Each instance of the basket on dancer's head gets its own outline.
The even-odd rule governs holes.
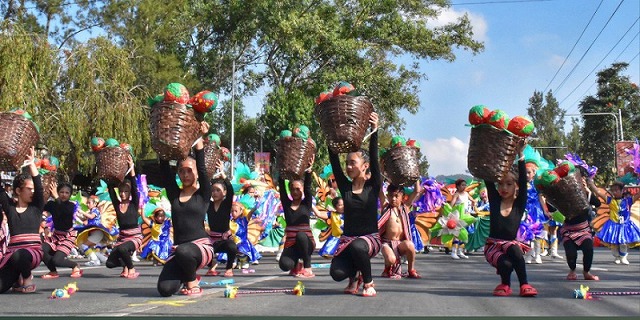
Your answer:
[[[281,178],[291,180],[297,180],[303,178],[305,173],[309,166],[316,150],[315,142],[309,136],[309,130],[306,126],[302,125],[292,131],[284,130],[280,133],[280,137],[276,142],[276,159],[277,169]]]
[[[50,189],[54,182],[58,182],[58,175],[57,170],[60,164],[59,158],[53,156],[49,156],[48,158],[39,159],[35,161],[36,166],[41,176],[42,183],[44,191],[44,197],[45,201],[49,199],[51,195]]]
[[[326,139],[328,147],[335,153],[345,153],[357,151],[359,150],[364,139],[367,129],[370,125],[369,118],[374,109],[368,97],[360,95],[356,95],[354,88],[349,83],[342,82],[334,89],[333,93],[322,93],[316,101],[315,114]]]
[[[29,154],[31,147],[35,146],[39,138],[37,126],[31,120],[31,116],[24,110],[19,109],[11,112],[6,112],[0,113],[0,125],[3,129],[3,133],[0,137],[0,171],[16,171],[20,169]]]
[[[58,177],[57,172],[53,171],[43,174],[41,174],[44,196],[45,201],[46,201],[51,197],[51,193],[50,189],[53,184],[53,183],[58,181]]]
[[[148,101],[151,107],[150,124],[152,148],[162,160],[181,160],[187,157],[194,143],[200,136],[200,123],[204,118],[204,113],[214,110],[219,99],[215,93],[208,91],[202,91],[190,98],[189,93],[184,86],[178,83],[172,83],[166,86],[164,93]]]
[[[200,136],[200,122],[196,116],[197,113],[190,106],[173,102],[165,102],[163,101],[155,104],[152,108],[150,116],[151,141],[153,149],[162,160],[180,160],[184,159],[188,156],[193,144]]]
[[[92,140],[92,150],[94,151],[97,173],[97,178],[104,180],[109,184],[118,184],[124,181],[124,179],[129,170],[128,157],[131,153],[130,145],[124,144],[120,145],[117,140],[110,138],[105,141],[101,138],[95,136]]]
[[[556,208],[567,219],[571,219],[579,215],[585,214],[589,210],[590,206],[587,191],[583,183],[582,175],[579,170],[575,170],[573,164],[565,161],[552,170],[547,170],[535,179],[535,187],[545,196],[545,200]]]
[[[206,138],[204,142],[204,150],[205,162],[207,177],[211,179],[216,172],[217,168],[217,162],[224,159],[223,150],[220,146],[220,139],[218,135],[214,134],[209,134]]]
[[[383,171],[383,175],[393,184],[399,186],[407,186],[413,184],[420,176],[419,162],[418,153],[420,146],[415,140],[404,141],[406,140],[400,136],[392,137],[391,148],[387,150],[381,149],[381,166]]]
[[[533,124],[529,119],[519,116],[509,120],[507,115],[501,110],[489,111],[485,106],[479,105],[472,108],[469,115],[469,119],[472,125],[468,154],[468,168],[470,173],[477,178],[496,182],[501,180],[510,170],[518,155],[526,145],[526,139],[532,132],[534,128]]]

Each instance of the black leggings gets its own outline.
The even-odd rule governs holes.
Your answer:
[[[107,268],[113,268],[123,266],[125,266],[129,269],[133,269],[134,267],[131,255],[132,255],[135,250],[135,245],[132,241],[128,241],[124,243],[113,248],[113,249],[109,255],[106,264]]]
[[[526,270],[526,266],[522,251],[520,247],[516,245],[512,245],[507,249],[507,253],[499,258],[497,265],[497,270],[501,277],[501,283],[510,286],[511,284],[511,274],[515,269],[520,285],[528,284]]]
[[[303,261],[304,268],[311,268],[311,256],[314,249],[313,242],[305,232],[298,232],[296,235],[295,244],[292,246],[283,250],[281,257],[279,261],[279,267],[284,271],[288,271],[293,269],[297,263],[298,259],[302,259]]]
[[[369,283],[373,281],[372,277],[370,257],[368,253],[369,249],[368,243],[363,239],[356,239],[351,242],[340,254],[332,259],[330,270],[330,274],[334,281],[341,281],[347,278],[354,279],[357,271],[362,273],[364,283]]]
[[[79,265],[75,262],[64,258],[68,256],[63,252],[53,250],[51,246],[44,242],[42,246],[44,255],[43,256],[43,262],[51,272],[57,272],[56,267],[67,267],[73,269]]]
[[[584,272],[589,272],[591,268],[593,259],[593,239],[585,239],[579,247],[575,242],[571,240],[567,240],[562,243],[564,247],[568,266],[573,272],[576,268],[578,249],[582,250],[583,256],[583,268]]]
[[[226,269],[233,269],[233,264],[238,253],[238,248],[236,243],[232,239],[223,240],[217,241],[212,245],[215,253],[227,253]],[[212,267],[214,263],[213,259],[210,265]]]
[[[168,261],[163,267],[158,279],[157,289],[161,296],[168,297],[176,293],[180,290],[181,284],[184,283],[196,280],[196,271],[202,260],[202,255],[199,247],[192,243],[179,244],[175,251],[173,258]]]
[[[1,270],[0,268],[0,293],[3,293],[10,289],[18,280],[21,274],[23,279],[31,277],[31,271],[32,255],[26,250],[20,249],[13,253],[9,260]]]

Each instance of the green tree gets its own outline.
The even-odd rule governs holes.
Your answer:
[[[611,113],[618,114],[619,108],[622,115],[622,127],[626,139],[640,136],[640,92],[636,83],[631,83],[628,76],[621,74],[628,66],[627,62],[613,63],[610,67],[597,73],[597,92],[595,96],[587,96],[579,103],[581,113]],[[581,133],[581,152],[588,163],[595,165],[599,168],[599,181],[608,183],[614,180],[616,175],[614,143],[617,139],[615,118],[607,115],[599,116],[590,116],[584,115]]]
[[[147,109],[140,102],[139,96],[143,94],[135,84],[136,77],[131,66],[131,58],[128,52],[116,46],[105,38],[95,38],[69,52],[64,60],[65,68],[59,78],[59,96],[39,111],[43,118],[41,135],[43,141],[49,148],[51,154],[59,156],[68,175],[72,178],[77,172],[90,173],[94,165],[94,158],[90,152],[90,141],[92,137],[114,138],[121,142],[131,144],[136,155],[144,155],[150,152]]]
[[[565,139],[568,152],[577,153],[580,149],[580,144],[581,136],[580,132],[581,128],[578,119],[572,119],[571,130],[567,133]]]
[[[566,151],[564,148],[565,144],[564,123],[565,125],[564,115],[567,112],[560,108],[556,99],[550,90],[543,99],[543,93],[535,90],[533,95],[529,100],[529,106],[527,109],[527,113],[534,123],[536,128],[535,135],[535,140],[531,143],[533,148],[538,147],[540,152],[545,158],[553,161],[564,158]]]

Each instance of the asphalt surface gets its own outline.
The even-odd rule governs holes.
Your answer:
[[[84,276],[79,279],[69,278],[70,270],[60,269],[61,278],[46,281],[38,277],[47,272],[43,264],[35,270],[37,292],[32,294],[8,293],[0,294],[0,315],[5,317],[26,316],[159,316],[165,318],[173,316],[359,316],[363,317],[382,316],[640,316],[640,295],[604,296],[597,300],[579,300],[574,298],[574,291],[582,284],[590,286],[591,291],[640,292],[640,252],[636,249],[630,251],[630,265],[615,265],[608,248],[596,248],[592,272],[602,279],[598,282],[582,280],[581,265],[578,265],[579,281],[564,280],[569,268],[564,260],[545,258],[542,264],[527,264],[529,282],[540,291],[536,298],[523,298],[518,296],[517,277],[512,276],[514,294],[509,297],[492,297],[492,290],[499,282],[499,277],[485,261],[481,253],[471,254],[468,260],[455,260],[438,250],[418,255],[416,265],[423,278],[394,280],[379,277],[384,263],[379,257],[371,260],[378,295],[372,298],[342,294],[346,282],[336,283],[329,277],[328,261],[314,255],[312,263],[321,264],[313,271],[318,275],[311,279],[302,279],[306,289],[302,297],[281,293],[241,294],[235,299],[223,298],[224,287],[209,284],[228,278],[216,277],[202,277],[204,293],[201,297],[174,296],[167,298],[160,297],[156,290],[156,283],[161,267],[155,267],[149,262],[136,263],[140,278],[129,280],[119,277],[120,270],[101,267],[84,267]],[[240,292],[250,290],[292,289],[298,280],[279,270],[274,254],[266,253],[259,265],[251,266],[254,272],[246,273],[236,269],[233,279]],[[76,280],[79,291],[68,299],[49,299],[52,291]]]

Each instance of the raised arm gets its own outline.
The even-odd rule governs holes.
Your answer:
[[[119,208],[120,202],[120,201],[117,195],[113,186],[112,185],[108,185],[107,187],[111,201],[114,207],[115,208]]]
[[[310,208],[312,207],[313,201],[313,193],[311,185],[312,178],[311,171],[307,171],[305,174],[304,179],[304,195],[303,204],[304,204]]]
[[[414,192],[410,195],[409,196],[406,205],[410,207],[412,207],[414,202],[423,194],[424,189],[423,189],[419,179],[417,179],[414,188]]]
[[[605,200],[605,202],[608,196],[606,192],[603,192],[601,191],[596,187],[592,178],[588,178],[587,181],[587,185],[589,189],[592,193]]]
[[[161,175],[163,178],[163,186],[166,191],[168,199],[172,201],[179,197],[180,190],[175,179],[175,173],[171,168],[169,162],[170,161],[160,160]]]
[[[377,131],[378,125],[378,113],[372,112],[370,117],[371,129],[373,132],[370,139],[369,148],[370,165],[371,177],[373,184],[379,188],[382,186],[382,180],[379,163],[378,144],[378,135]]]
[[[518,187],[519,185],[518,194],[516,200],[517,204],[520,208],[524,208],[526,206],[527,196],[527,183],[526,168],[524,159],[521,157],[522,160],[518,160]]]
[[[333,174],[339,189],[343,195],[349,188],[349,182],[343,171],[341,167],[339,156],[330,149],[328,149],[329,156],[330,162],[332,168]]]
[[[196,166],[198,174],[198,181],[200,185],[197,192],[201,194],[205,199],[210,199],[212,190],[210,182],[206,170],[206,166],[204,152],[204,144],[202,138],[199,138],[195,145],[195,154]],[[203,135],[207,134],[209,128],[209,124],[204,121],[200,122],[200,133]]]
[[[279,176],[278,181],[280,197],[280,200],[282,204],[283,208],[289,208],[291,205],[291,201],[289,198],[286,187],[286,180]]]
[[[35,206],[41,210],[44,208],[45,203],[44,194],[44,190],[40,174],[37,167],[35,163],[35,148],[31,147],[26,159],[29,163],[29,171],[33,181],[34,185],[34,192],[31,204]]]
[[[139,214],[144,223],[145,223],[149,226],[151,226],[151,219],[145,216],[144,211],[145,210],[139,210]]]

